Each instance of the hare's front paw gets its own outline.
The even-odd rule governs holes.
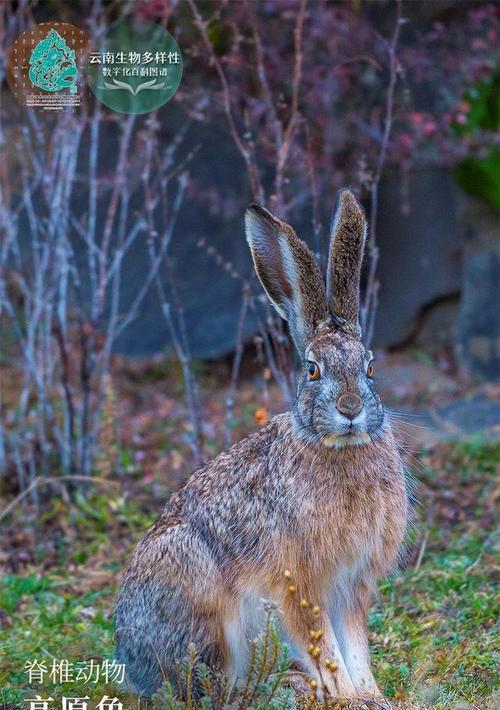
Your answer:
[[[387,710],[391,710],[392,706],[391,705],[384,696],[374,681],[373,684],[368,687],[366,685],[356,686],[356,691],[355,698],[373,704],[373,706],[383,708]]]
[[[347,674],[344,675],[337,671],[336,673],[331,672],[323,673],[323,682],[325,687],[332,699],[343,699],[356,698],[357,694],[355,688]]]
[[[391,704],[383,695],[377,687],[375,692],[364,689],[362,690],[357,689],[352,699],[362,704],[362,707],[368,708],[371,710],[394,710]],[[355,707],[358,707],[357,703]]]

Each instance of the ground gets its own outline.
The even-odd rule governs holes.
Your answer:
[[[3,576],[0,582],[0,702],[28,708],[25,700],[38,694],[55,699],[49,707],[58,708],[62,697],[90,697],[89,707],[95,707],[103,695],[119,697],[125,707],[137,707],[137,700],[104,680],[101,663],[113,657],[113,601],[119,575],[135,541],[157,515],[168,492],[180,484],[187,472],[186,426],[179,402],[180,386],[178,375],[161,362],[117,368],[116,384],[121,437],[116,452],[116,469],[97,471],[92,483],[73,497],[40,491],[39,512],[28,495],[2,519],[4,545],[0,553]],[[414,489],[418,501],[416,526],[408,539],[408,559],[394,577],[383,582],[369,621],[375,677],[395,708],[495,708],[500,702],[495,683],[496,606],[494,574],[498,571],[498,550],[494,533],[495,508],[499,495],[497,476],[500,450],[492,429],[484,426],[474,433],[437,425],[431,428],[408,425],[407,413],[418,411],[424,418],[482,397],[494,405],[499,393],[458,380],[417,354],[386,358],[382,386],[393,408],[406,413],[400,426],[409,465],[417,481]],[[219,366],[202,376],[208,414],[205,427],[209,455],[220,448],[224,422],[224,369]],[[49,671],[55,659],[76,662],[95,660],[94,673],[89,682],[52,683],[47,672],[42,685],[29,684],[25,663],[44,660]],[[250,375],[240,388],[234,432],[235,438],[263,423],[269,413]],[[12,501],[14,495],[5,484],[0,511]],[[257,693],[254,707],[288,707],[263,701]],[[163,698],[161,707],[180,707]]]

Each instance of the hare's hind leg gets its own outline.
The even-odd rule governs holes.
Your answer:
[[[264,622],[265,615],[262,601],[257,594],[252,591],[247,590],[234,599],[232,604],[226,605],[223,625],[226,652],[225,665],[225,673],[233,685],[247,677],[250,657],[250,642],[254,639]]]
[[[225,643],[227,651],[227,656],[225,660],[225,673],[231,684],[234,685],[240,680],[246,676],[249,661],[248,644],[245,632],[243,621],[236,610],[227,614],[223,623]]]
[[[123,583],[116,608],[116,631],[118,659],[126,665],[127,676],[133,689],[144,696],[150,696],[167,679],[177,684],[178,663],[187,656],[190,643],[194,645],[201,661],[213,668],[223,668],[227,654],[223,630],[223,616],[221,610],[226,602],[220,571],[205,543],[189,525],[185,524],[166,529],[163,534],[145,540],[143,545],[138,548]]]
[[[177,687],[179,679],[178,662],[183,661],[188,654],[189,644],[194,644],[201,659],[212,665],[220,665],[220,649],[213,626],[213,616],[202,613],[193,605],[193,600],[179,593],[178,588],[162,579],[162,584],[147,580],[138,584],[125,585],[117,607],[116,622],[117,656],[120,662],[125,664],[127,677],[132,690],[148,698],[167,680]]]

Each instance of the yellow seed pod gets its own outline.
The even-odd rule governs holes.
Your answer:
[[[309,605],[306,599],[301,599],[300,604],[301,608],[307,608]]]
[[[284,577],[289,580],[292,578],[292,574],[291,574],[290,570],[286,569],[284,572]]]
[[[317,630],[315,634],[315,638],[316,640],[320,640],[322,638],[323,634],[323,630]]]
[[[311,653],[311,655],[315,658],[319,657],[320,653],[320,648],[317,646],[316,645]]]
[[[314,607],[313,605],[312,612],[313,614],[318,615],[320,612],[320,607],[316,605]]]
[[[316,634],[315,630],[311,629],[309,630],[309,634],[311,638],[311,639],[315,639],[316,635]]]
[[[315,679],[311,679],[309,682],[310,687],[314,690],[316,690],[318,685],[316,680]]]
[[[316,646],[312,643],[310,644],[309,644],[308,648],[308,652],[311,653],[314,651],[315,647]]]
[[[296,592],[296,586],[294,584],[290,584],[288,587],[289,592],[293,594],[294,593]]]

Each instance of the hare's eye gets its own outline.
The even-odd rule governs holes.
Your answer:
[[[374,376],[374,368],[373,361],[372,361],[368,364],[367,371],[367,375],[370,379],[371,378]]]
[[[307,369],[308,379],[311,381],[315,381],[319,379],[320,377],[320,372],[319,368],[317,364],[311,361],[307,363]]]

